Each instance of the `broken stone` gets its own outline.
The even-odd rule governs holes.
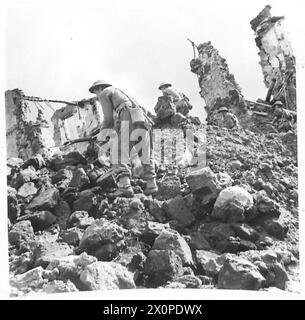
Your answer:
[[[24,161],[23,160],[19,158],[18,158],[13,157],[9,158],[6,160],[7,164],[7,166],[9,166],[11,168],[18,168],[22,165]]]
[[[247,240],[241,239],[239,241],[239,245],[238,250],[239,252],[244,251],[253,250],[257,250],[257,246],[252,242]]]
[[[133,272],[137,270],[138,269],[143,269],[145,260],[146,260],[146,257],[141,250],[140,247],[127,247],[124,251],[119,253],[119,254],[115,260],[115,262],[120,264],[126,267],[131,271]]]
[[[175,282],[183,284],[187,288],[200,288],[202,286],[202,282],[201,279],[193,275],[182,275],[184,276],[178,277],[175,281]]]
[[[225,261],[220,271],[218,276],[217,287],[220,289],[250,290],[257,290],[261,289],[264,285],[266,280],[260,273],[258,269],[255,265],[248,261],[244,259],[240,258],[230,258]]]
[[[149,220],[153,220],[153,219],[148,212],[144,211],[144,206],[140,200],[139,199],[135,199],[130,202],[130,206],[128,211],[125,215],[121,215],[120,219],[119,220],[126,229],[131,230],[139,234],[143,233],[147,228],[147,223]]]
[[[244,189],[240,187],[235,186],[231,187],[225,189],[221,191],[215,203],[212,213],[212,218],[219,219],[224,221],[233,222],[241,222],[246,219],[245,215],[245,211],[251,209],[253,205],[253,199],[251,195]]]
[[[218,198],[217,197],[218,192],[217,187],[217,177],[208,166],[199,170],[193,172],[186,176],[186,180],[192,192],[196,192],[195,193],[200,195],[201,200],[202,198],[203,204],[207,204],[210,200]]]
[[[8,214],[8,217],[10,221],[14,221],[19,215],[20,211],[20,207],[18,205],[17,195],[17,191],[13,188],[8,186],[7,193]]]
[[[219,191],[231,186],[232,184],[232,180],[230,176],[226,173],[220,172],[216,174],[217,178],[217,185],[218,191]]]
[[[54,209],[54,214],[57,218],[57,220],[58,224],[61,229],[66,229],[68,220],[71,214],[71,210],[69,205],[67,202],[60,198],[57,204]]]
[[[219,256],[218,254],[208,251],[204,250],[196,250],[195,254],[196,256],[197,263],[202,271],[204,272],[204,274],[210,277],[214,277],[217,276],[222,266],[222,264],[220,264],[218,260]]]
[[[254,229],[250,226],[244,223],[242,224],[232,223],[234,224],[231,224],[232,229],[234,230],[237,236],[245,240],[254,241],[254,242],[258,240],[259,236],[259,233]]]
[[[207,250],[211,249],[211,247],[209,243],[206,239],[203,232],[199,231],[195,231],[197,232],[192,232],[190,235],[190,241],[189,246],[190,244],[191,249],[198,250]]]
[[[198,275],[198,277],[201,281],[203,286],[212,286],[213,280],[213,278],[206,276],[202,275]]]
[[[118,250],[118,243],[125,237],[126,230],[116,224],[105,219],[101,218],[102,219],[95,220],[85,231],[79,244],[79,248],[84,251],[95,256],[99,255],[101,259],[106,260],[111,258]]]
[[[46,268],[50,262],[57,259],[61,257],[65,257],[73,253],[73,249],[67,244],[63,242],[51,242],[45,241],[47,242],[37,242],[32,244],[34,253],[35,259],[34,267],[43,266],[41,267]]]
[[[171,176],[166,176],[158,182],[158,187],[159,189],[157,195],[156,193],[156,198],[159,200],[167,200],[173,198],[178,195],[180,194],[180,190],[181,186],[180,179],[176,176]]]
[[[67,187],[73,177],[73,175],[72,171],[66,168],[62,169],[61,169],[54,174],[51,178],[53,184],[56,184],[63,180],[67,181]]]
[[[43,268],[40,266],[21,274],[17,275],[11,279],[10,280],[10,286],[16,288],[21,291],[25,293],[27,293],[32,290],[37,290],[41,288],[48,281],[43,279]]]
[[[75,227],[68,229],[63,231],[60,235],[60,240],[70,245],[77,246],[79,243],[82,237],[83,233],[79,228]]]
[[[261,191],[256,194],[256,206],[258,211],[262,214],[268,214],[275,217],[279,217],[281,213],[280,208],[280,206],[273,200],[268,197],[264,191]]]
[[[288,227],[285,222],[275,219],[267,219],[263,221],[263,226],[269,235],[274,237],[280,240],[283,240],[285,237],[288,231]]]
[[[148,221],[147,220],[146,230],[141,235],[141,239],[146,243],[152,246],[156,238],[165,230],[171,229],[170,228],[169,224],[163,224],[158,222]]]
[[[24,252],[19,255],[13,255],[9,257],[9,263],[10,261],[9,269],[10,273],[15,274],[21,274],[26,272],[32,267],[33,263],[33,255],[31,251],[28,251]],[[22,250],[23,249],[22,246],[18,247]]]
[[[88,215],[94,215],[95,211],[98,209],[97,204],[98,206],[97,197],[91,190],[85,190],[79,193],[79,198],[75,201],[73,203],[73,211],[86,211],[90,214]]]
[[[165,211],[171,218],[176,220],[184,226],[188,226],[194,222],[195,221],[195,217],[194,216],[190,210],[185,204],[184,200],[182,196],[178,196],[164,203],[164,209]]]
[[[183,274],[183,268],[181,258],[177,255],[171,250],[151,250],[148,254],[147,259],[144,266],[144,273],[147,274],[151,282],[155,285],[161,285],[167,282],[167,281],[171,281],[177,278]]]
[[[20,171],[16,178],[13,179],[11,184],[14,188],[18,189],[24,184],[28,182],[36,181],[38,178],[36,171],[31,167],[28,168]]]
[[[163,202],[156,199],[150,199],[149,202],[148,209],[151,215],[156,218],[158,222],[164,223],[166,221],[164,209],[163,211]]]
[[[82,190],[89,186],[90,185],[90,181],[89,178],[83,168],[77,168],[73,173],[73,177],[69,185],[69,186],[78,190]]]
[[[228,165],[228,167],[232,170],[240,170],[243,164],[238,160],[235,160],[231,161]]]
[[[269,250],[263,251],[250,251],[242,253],[242,256],[257,266],[261,274],[265,277],[266,281],[266,286],[271,286],[276,287],[282,290],[285,290],[289,278],[285,269],[282,264],[278,262],[278,256],[276,252]]]
[[[34,183],[32,182],[28,182],[30,183],[26,183],[21,186],[18,191],[18,196],[23,197],[21,198],[26,198],[35,195],[37,192],[37,190]]]
[[[88,212],[84,211],[74,211],[70,216],[67,222],[68,227],[77,227],[81,229],[85,229],[89,227],[94,221],[94,218],[90,217],[89,218]]]
[[[23,169],[27,168],[27,167],[31,166],[35,168],[35,170],[37,170],[41,169],[46,166],[46,163],[44,159],[41,154],[38,154],[25,161],[21,167]]]
[[[54,280],[50,282],[43,286],[43,290],[42,291],[49,294],[50,293],[56,293],[71,292],[75,292],[79,291],[73,283],[69,280],[66,281],[66,282],[59,280]]]
[[[181,258],[183,265],[193,265],[192,253],[186,241],[181,237],[177,231],[171,230],[165,230],[161,232],[161,233],[155,240],[154,244],[152,248],[154,250],[171,250],[173,251]]]
[[[133,275],[123,266],[117,263],[113,262],[100,262],[95,262],[87,266],[84,271],[81,272],[80,277],[81,282],[82,282],[87,290],[100,290],[123,289],[133,289],[136,287],[133,279]]]
[[[9,230],[8,237],[9,243],[13,245],[20,245],[23,241],[27,242],[28,241],[34,237],[34,233],[33,228],[30,222],[31,221],[24,220],[26,221],[22,221],[15,223],[10,231]]]
[[[37,211],[29,215],[29,219],[35,232],[37,231],[46,229],[56,222],[56,218],[51,212],[47,211]]]
[[[52,211],[56,205],[58,201],[59,193],[57,189],[55,188],[51,188],[42,192],[37,196],[33,199],[27,207],[28,210],[33,210],[31,211],[38,210],[43,210]]]

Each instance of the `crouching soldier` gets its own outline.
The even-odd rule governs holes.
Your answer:
[[[239,122],[236,116],[232,113],[225,107],[221,107],[218,111],[218,114],[221,116],[217,120],[219,126],[225,127],[229,129],[238,128],[239,126]]]
[[[116,197],[129,197],[133,196],[133,190],[131,186],[131,172],[130,167],[131,151],[135,151],[136,143],[132,137],[139,128],[142,135],[141,134],[142,152],[140,159],[142,163],[144,174],[143,178],[147,183],[144,193],[147,195],[155,194],[158,190],[156,182],[156,176],[153,156],[152,143],[152,138],[151,125],[141,106],[133,99],[128,96],[119,89],[114,87],[106,81],[96,81],[89,89],[90,93],[95,93],[101,104],[104,117],[98,141],[104,141],[106,137],[102,129],[115,129],[118,138],[112,149],[111,160],[116,175],[116,179],[118,190],[109,196]],[[143,152],[146,155],[143,157]]]
[[[192,106],[189,101],[189,98],[180,90],[172,86],[173,85],[167,82],[163,82],[165,83],[161,83],[158,89],[161,90],[164,96],[170,96],[176,107],[176,112],[180,113],[184,116],[187,116],[189,112],[192,108]]]
[[[296,127],[297,117],[297,115],[295,111],[293,111],[285,109],[283,104],[281,101],[277,101],[273,104],[274,110],[274,117],[272,123],[275,127],[276,126],[279,132],[287,132],[295,127]]]

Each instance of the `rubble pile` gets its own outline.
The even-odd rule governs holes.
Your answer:
[[[51,157],[35,156],[26,161],[15,158],[8,159],[8,180],[9,256],[11,295],[16,296],[39,292],[52,293],[94,290],[144,288],[205,288],[267,290],[274,287],[283,290],[295,290],[299,260],[298,247],[298,221],[297,164],[296,155],[285,141],[284,134],[256,134],[245,129],[228,130],[224,128],[207,126],[207,166],[201,169],[189,167],[179,168],[160,167],[157,173],[159,192],[155,197],[143,195],[144,181],[139,178],[133,178],[132,183],[135,194],[133,198],[109,198],[107,194],[115,188],[111,175],[103,185],[96,184],[97,177],[104,172],[104,168],[91,163],[85,153],[73,152]]]

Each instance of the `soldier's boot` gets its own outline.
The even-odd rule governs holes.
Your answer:
[[[123,197],[129,198],[133,196],[134,194],[133,190],[131,186],[130,178],[127,176],[122,176],[124,177],[120,177],[118,183],[117,182],[118,189],[113,193],[111,193],[108,195],[110,198]]]
[[[145,189],[144,192],[145,195],[152,195],[157,193],[158,191],[158,187],[156,181],[156,179],[154,178],[147,180],[147,184]]]

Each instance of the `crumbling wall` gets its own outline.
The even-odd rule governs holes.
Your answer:
[[[269,89],[272,83],[272,78],[276,80],[274,89],[273,90],[273,96],[275,100],[280,100],[287,105],[285,107],[291,110],[296,110],[296,61],[292,49],[291,44],[285,32],[282,24],[284,17],[271,16],[271,6],[268,5],[250,22],[251,26],[254,31],[256,36],[255,40],[256,44],[259,49],[260,64],[263,72],[264,80],[266,87]]]
[[[27,102],[23,99],[24,93],[18,89],[10,90],[5,92],[6,129],[7,149],[7,157],[18,157],[25,160],[37,154],[48,154],[50,145],[53,143],[49,138],[47,133],[50,129],[48,123],[44,118],[41,111],[38,113],[36,118],[31,120],[31,116],[30,115],[31,111]]]
[[[248,109],[240,88],[235,80],[234,75],[230,73],[228,66],[225,59],[221,57],[217,49],[214,48],[210,41],[199,45],[198,47],[198,57],[190,61],[191,71],[198,76],[199,85],[201,89],[200,93],[201,97],[205,99],[207,118],[208,123],[214,119],[217,113],[217,111],[221,106],[225,106],[237,116],[242,126],[248,127],[251,116]]]
[[[76,105],[67,105],[60,109],[56,110],[51,119],[54,129],[54,133],[53,137],[56,146],[60,146],[68,140],[72,140],[88,136],[98,128],[99,128],[102,122],[102,113],[101,106],[96,99],[86,99],[88,100],[83,100]],[[77,143],[70,148],[82,152],[87,148],[88,143]]]

